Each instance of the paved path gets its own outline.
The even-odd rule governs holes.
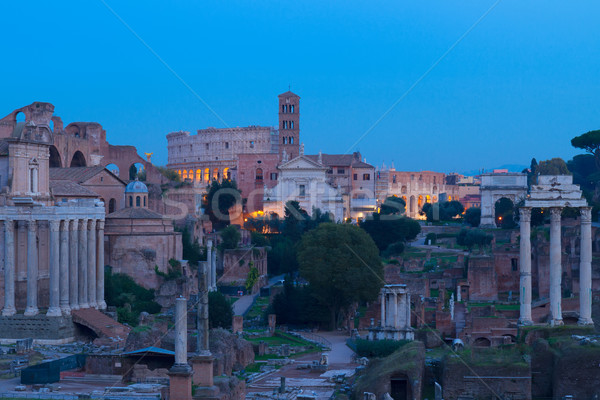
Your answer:
[[[331,344],[331,351],[328,352],[329,356],[329,364],[351,364],[354,352],[346,345],[346,341],[349,337],[345,331],[322,331],[317,333],[319,335],[327,339]]]
[[[258,293],[253,295],[246,295],[239,298],[233,305],[233,309],[234,315],[244,315],[252,305],[255,299],[259,295]],[[284,279],[284,275],[280,275],[270,278],[266,287],[270,287]]]

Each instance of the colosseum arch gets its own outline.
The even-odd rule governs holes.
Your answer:
[[[480,227],[496,227],[495,218],[495,203],[502,198],[506,198],[510,200],[515,204],[524,199],[527,195],[528,188],[527,181],[527,175],[523,173],[513,173],[491,174],[481,174],[481,218]]]

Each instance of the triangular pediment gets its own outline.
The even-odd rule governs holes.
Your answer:
[[[280,165],[279,168],[281,170],[295,170],[299,169],[306,170],[325,170],[328,168],[309,158],[306,156],[302,155]]]

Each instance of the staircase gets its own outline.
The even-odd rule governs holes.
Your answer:
[[[90,329],[97,335],[102,342],[116,344],[120,343],[124,345],[131,328],[119,323],[98,310],[93,308],[85,308],[87,309],[72,310],[72,317],[73,321]]]

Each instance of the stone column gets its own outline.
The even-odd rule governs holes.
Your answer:
[[[87,229],[88,219],[81,219],[79,222],[79,232],[78,255],[78,259],[79,279],[78,283],[79,289],[79,302],[80,308],[89,308],[87,280],[88,282],[87,265],[88,258],[87,251]]]
[[[592,242],[591,221],[592,217],[591,212],[591,207],[582,207],[580,210],[581,231],[580,256],[580,276],[579,280],[580,284],[580,317],[578,323],[580,325],[593,325],[591,308],[592,304],[592,290],[591,286],[592,280],[591,264],[592,258]]]
[[[61,316],[62,314],[59,301],[60,295],[60,253],[59,234],[60,220],[49,220],[49,227],[50,244],[49,253],[50,258],[49,263],[49,307],[46,316]]]
[[[561,306],[561,283],[562,265],[561,258],[562,254],[561,247],[561,214],[562,208],[558,207],[553,207],[550,209],[551,215],[550,240],[550,305],[551,317],[550,324],[554,326],[561,325],[563,324]]]
[[[205,354],[206,352],[210,353],[209,344],[209,322],[208,299],[208,283],[207,262],[199,262],[198,279],[198,293],[197,316],[197,350],[198,354]]]
[[[385,293],[382,289],[381,296],[381,324],[380,322],[381,327],[384,327],[385,325]]]
[[[69,296],[69,236],[69,220],[62,220],[60,227],[60,265],[59,269],[60,277],[59,289],[60,293],[59,298],[59,303],[61,310],[64,315],[70,315]]]
[[[4,220],[5,246],[5,255],[4,278],[5,282],[4,293],[4,307],[2,311],[2,316],[11,316],[16,313],[15,302],[15,264],[14,241],[14,220]]]
[[[407,306],[406,311],[406,321],[405,328],[407,329],[411,327],[411,300],[410,293],[407,292],[406,295],[406,302]]]
[[[212,291],[216,291],[217,289],[216,281],[218,280],[216,278],[217,274],[216,269],[217,257],[217,253],[216,249],[212,252],[211,269],[211,279]]]
[[[28,222],[27,247],[27,306],[24,315],[29,316],[37,315],[39,311],[37,306],[38,274],[37,234],[37,221],[33,220]]]
[[[531,207],[522,207],[519,209],[520,215],[520,288],[520,310],[519,325],[529,325],[533,324],[531,311],[532,291],[531,264],[531,246],[530,233],[531,211]]]
[[[392,293],[393,301],[392,307],[393,315],[393,328],[396,329],[398,328],[398,297],[396,292],[395,291]]]
[[[107,306],[104,297],[104,269],[105,265],[104,260],[104,220],[98,220],[97,225],[97,257],[96,280],[96,301],[98,309],[104,310]]]
[[[177,297],[175,305],[176,309],[175,310],[175,365],[184,365],[189,367],[187,361],[187,300],[183,297]]]
[[[208,239],[210,240],[207,240],[207,266],[208,264],[207,275],[208,273],[207,280],[209,292],[213,290],[212,285],[212,250],[213,252],[212,245],[212,240]]]
[[[70,246],[69,261],[69,291],[70,307],[72,310],[76,310],[80,308],[79,303],[79,280],[78,275],[79,269],[78,265],[79,231],[79,225],[78,220],[74,219],[68,221],[70,235],[69,242]]]
[[[88,300],[90,308],[97,308],[96,297],[96,279],[97,275],[96,266],[97,257],[96,250],[96,219],[90,219],[88,225],[88,261],[87,265],[88,291]]]

